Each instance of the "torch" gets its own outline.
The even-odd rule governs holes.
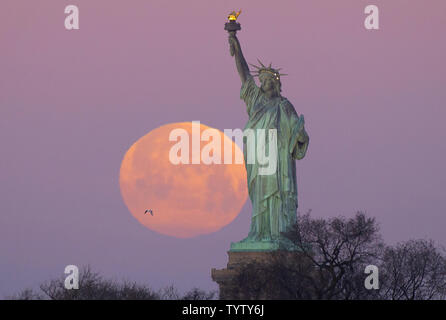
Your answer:
[[[228,21],[225,25],[224,29],[228,31],[229,33],[232,32],[236,33],[236,31],[241,30],[241,24],[236,21],[241,12],[241,10],[237,11],[239,12],[233,11],[228,15]]]
[[[224,29],[227,30],[230,36],[230,44],[231,42],[231,39],[234,40],[236,32],[241,29],[241,24],[236,21],[241,12],[241,10],[237,11],[239,12],[233,11],[228,15],[228,21],[225,25]],[[234,57],[235,51],[234,46],[231,44],[230,49],[230,55]]]

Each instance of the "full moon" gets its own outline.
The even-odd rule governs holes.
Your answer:
[[[182,238],[188,238],[214,232],[229,224],[240,212],[248,196],[245,164],[223,164],[223,150],[217,150],[215,155],[221,156],[221,164],[190,164],[173,164],[169,158],[170,149],[178,142],[169,140],[170,133],[175,129],[183,129],[189,133],[189,144],[192,145],[192,122],[166,124],[153,130],[135,142],[126,153],[122,161],[119,180],[121,193],[124,201],[131,214],[144,226],[156,232],[166,235]],[[222,149],[225,140],[231,142],[233,158],[237,155],[242,155],[240,148],[222,132],[218,131],[220,135]],[[200,123],[200,133],[207,129],[213,129]],[[201,141],[201,150],[208,142]]]

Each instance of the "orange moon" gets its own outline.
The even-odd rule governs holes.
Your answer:
[[[198,164],[191,164],[192,154],[192,148],[190,147],[189,164],[173,164],[169,159],[169,151],[178,141],[169,141],[170,132],[175,129],[185,129],[189,135],[189,146],[192,146],[192,122],[166,124],[153,130],[135,142],[126,153],[122,161],[119,180],[121,193],[124,201],[131,214],[144,226],[159,233],[180,238],[188,238],[214,232],[229,224],[240,212],[248,196],[245,164],[235,164],[234,155],[243,154],[240,149],[229,137],[219,130],[222,149],[226,138],[232,144],[233,164]],[[200,136],[205,129],[214,129],[200,123]],[[221,157],[223,163],[224,150],[217,150],[217,155]],[[200,141],[200,152],[208,142]],[[152,209],[153,215],[144,211]]]

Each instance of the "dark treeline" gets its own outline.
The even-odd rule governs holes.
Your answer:
[[[355,300],[375,299],[384,300],[423,300],[446,299],[446,260],[445,251],[430,240],[411,240],[393,245],[388,245],[383,242],[376,220],[359,211],[353,218],[337,217],[328,219],[312,218],[310,213],[298,216],[297,222],[285,236],[298,249],[290,252],[279,251],[271,253],[271,259],[266,263],[244,264],[237,276],[237,284],[231,297],[243,299]],[[64,277],[47,281],[40,285],[39,290],[26,289],[7,298],[25,300],[47,299],[52,300],[207,300],[218,299],[218,294],[195,288],[184,294],[179,294],[178,290],[171,286],[155,291],[148,286],[126,281],[120,282],[106,279],[88,266],[81,268],[79,275],[79,290],[66,290]],[[376,266],[378,273],[377,289],[366,289],[365,282],[368,276],[365,272],[366,267],[371,265]]]
[[[65,277],[50,280],[45,282],[40,285],[38,290],[26,289],[12,296],[6,297],[7,299],[18,300],[210,300],[215,299],[217,295],[215,291],[206,291],[196,288],[194,288],[184,294],[180,294],[178,290],[173,286],[168,286],[158,290],[153,290],[150,286],[139,284],[135,282],[110,280],[103,277],[98,272],[94,272],[90,266],[86,266],[79,269],[79,288],[68,290],[65,287]]]
[[[283,299],[347,300],[442,300],[446,299],[446,260],[445,251],[430,240],[411,240],[393,245],[386,245],[382,240],[376,220],[359,212],[352,218],[337,217],[329,219],[313,219],[309,213],[298,217],[296,225],[285,235],[298,250],[292,253],[278,252],[273,254],[269,264],[244,265],[238,277],[239,286],[235,295],[241,298],[249,297],[255,299],[265,297]],[[377,272],[376,289],[367,289],[365,283],[370,272],[365,273],[367,266],[374,266]]]

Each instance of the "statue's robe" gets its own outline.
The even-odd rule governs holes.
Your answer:
[[[281,232],[287,231],[290,225],[295,224],[298,204],[297,198],[296,165],[295,160],[305,157],[309,142],[309,136],[304,130],[299,134],[300,128],[304,126],[303,116],[299,117],[291,103],[285,97],[268,98],[256,84],[251,75],[242,85],[240,96],[246,103],[249,120],[244,129],[266,129],[265,151],[269,149],[268,129],[277,129],[277,169],[272,175],[259,175],[259,163],[249,164],[247,160],[247,139],[244,140],[244,154],[249,194],[253,207],[251,225],[249,235],[244,241],[264,241],[279,240]]]

